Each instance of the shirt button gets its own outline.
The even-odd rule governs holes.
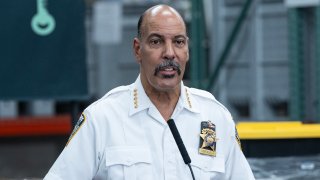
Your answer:
[[[129,164],[132,162],[130,157],[125,161]]]

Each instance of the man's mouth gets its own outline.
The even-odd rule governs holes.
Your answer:
[[[171,67],[170,67],[169,68],[165,68],[164,71],[171,71],[175,69]]]
[[[173,78],[175,75],[177,71],[175,68],[171,67],[166,67],[168,68],[161,69],[159,72],[160,75],[164,78]]]
[[[165,72],[176,72],[177,70],[177,68],[173,67],[167,67],[160,69],[160,71]]]
[[[167,78],[171,78],[175,76],[176,72],[177,72],[179,76],[181,73],[180,66],[179,64],[175,62],[170,60],[166,60],[166,61],[160,64],[156,67],[154,75],[156,76],[157,75],[160,73],[163,76],[161,77]]]

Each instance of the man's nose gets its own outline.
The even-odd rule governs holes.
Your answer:
[[[165,59],[169,59],[173,60],[175,57],[175,53],[173,45],[171,42],[168,42],[165,44],[164,53],[163,55]]]

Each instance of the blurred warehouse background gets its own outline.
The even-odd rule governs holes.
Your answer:
[[[23,164],[34,164],[36,171],[26,170],[24,176],[43,176],[62,149],[73,126],[84,108],[116,86],[132,83],[136,78],[140,69],[132,53],[132,40],[136,36],[138,18],[143,11],[156,4],[165,3],[175,7],[183,16],[187,25],[190,42],[190,60],[184,80],[186,85],[207,89],[229,109],[237,122],[248,121],[260,122],[281,121],[298,121],[304,123],[320,123],[320,0],[118,0],[1,0],[0,5],[0,145],[0,176],[10,177],[10,167],[23,167]],[[35,163],[35,156],[40,154],[41,163]],[[16,161],[11,157],[20,157]]]
[[[132,40],[136,34],[136,27],[139,16],[145,9],[157,3],[168,3],[178,9],[186,20],[191,41],[190,47],[191,55],[190,64],[185,80],[189,86],[197,86],[210,91],[231,110],[236,120],[246,120],[265,121],[289,119],[314,121],[320,118],[320,108],[318,92],[320,85],[317,44],[319,40],[319,14],[317,6],[311,3],[297,3],[299,8],[286,5],[284,0],[206,0],[202,1],[176,0],[134,0],[112,1],[76,0],[70,1],[30,0],[21,2],[17,0],[11,1],[1,1],[1,70],[0,117],[15,117],[23,115],[53,115],[69,112],[71,101],[75,105],[86,103],[98,98],[114,87],[132,82],[136,78],[139,68],[133,57],[132,48]],[[40,35],[31,28],[32,17],[37,13],[37,1],[44,1],[48,13],[55,21],[55,28],[48,34]],[[224,51],[228,53],[221,58]],[[215,69],[219,65],[219,70]]]

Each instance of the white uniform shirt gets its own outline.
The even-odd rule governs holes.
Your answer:
[[[135,83],[128,86],[122,86],[112,90],[99,100],[87,107],[78,123],[79,127],[71,136],[69,142],[44,179],[49,180],[87,180],[91,179],[100,180],[191,180],[192,177],[188,167],[184,162],[168,126],[166,122],[146,94],[138,77]],[[252,172],[237,142],[235,135],[235,125],[229,112],[208,92],[192,88],[188,88],[181,83],[181,94],[172,116],[174,120],[191,159],[191,164],[196,180],[250,180],[254,179]],[[199,153],[201,126],[201,122],[210,120],[216,126],[216,156],[203,155]]]

